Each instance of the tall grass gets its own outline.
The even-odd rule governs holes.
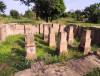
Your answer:
[[[42,35],[36,35],[35,38],[36,43],[37,47],[37,55],[39,60],[42,60],[48,64],[56,63],[61,62],[63,62],[73,58],[78,58],[84,55],[83,54],[83,53],[77,50],[79,49],[75,47],[69,47],[68,50],[68,55],[60,55],[60,57],[57,53],[56,48],[50,48],[47,43],[44,42],[43,39]],[[77,41],[76,43],[78,44]]]
[[[25,42],[23,41],[25,41],[23,36],[21,35],[14,35],[16,36],[11,36],[7,37],[7,39],[3,42],[0,43],[0,76],[11,76],[15,73],[14,72],[23,70],[28,68],[31,67],[31,61],[26,60],[25,55]]]

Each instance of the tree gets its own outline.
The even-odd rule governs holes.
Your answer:
[[[87,17],[90,22],[96,22],[94,23],[100,22],[100,3],[96,3],[91,5],[90,6],[85,8],[84,12],[86,17]]]
[[[19,19],[20,17],[19,12],[15,10],[11,10],[10,13],[10,15],[13,17],[11,18]]]
[[[77,18],[75,19],[80,20],[80,18],[82,14],[83,13],[79,10],[77,10],[75,11],[76,17]]]
[[[4,13],[5,8],[6,10],[6,6],[1,0],[0,2],[0,12],[3,12]]]
[[[35,18],[35,13],[33,11],[29,10],[25,11],[25,12],[24,16],[28,18],[31,18],[31,20],[34,16]]]
[[[58,18],[64,13],[65,9],[64,1],[62,0],[19,0],[22,2],[27,5],[31,4],[29,3],[34,3],[35,5],[35,11],[38,16],[43,19],[47,21],[47,22],[50,21],[51,21]]]

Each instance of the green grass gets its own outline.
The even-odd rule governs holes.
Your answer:
[[[27,24],[27,23],[30,24],[35,24],[44,23],[46,21],[39,19],[40,20],[26,18],[24,17],[19,18],[21,19],[15,19],[9,16],[5,17],[0,16],[0,23],[14,23]],[[54,20],[51,22],[58,23],[66,25],[71,24],[75,24],[80,26],[84,26],[88,27],[93,26],[99,26],[100,24],[100,23],[98,24],[92,23],[88,23],[80,21],[76,21],[75,19],[68,17],[64,18],[60,18],[56,20]]]
[[[16,36],[11,36],[7,37],[7,39],[3,42],[0,43],[0,76],[10,76],[12,75],[16,72],[26,69],[31,67],[31,63],[33,63],[36,61],[32,61],[26,60],[25,55],[25,43],[24,36],[20,35],[14,35]],[[64,62],[69,60],[71,59],[75,59],[79,58],[83,56],[83,52],[80,52],[77,47],[78,47],[79,43],[80,42],[76,39],[75,38],[75,42],[74,42],[72,47],[68,47],[68,55],[57,55],[57,52],[55,48],[52,48],[48,46],[48,43],[45,43],[43,39],[42,35],[36,35],[35,38],[36,48],[37,46],[36,50],[37,48],[37,60],[41,60],[43,61],[47,64],[51,64],[60,62]],[[95,48],[97,48],[96,46]]]
[[[93,45],[92,43],[92,51],[99,51],[100,50],[100,46],[95,44]]]
[[[31,19],[23,17],[22,17],[19,19],[15,19],[9,16],[5,17],[0,16],[0,23],[14,23],[27,24],[38,24],[45,21],[42,20]]]
[[[100,68],[95,68],[94,70],[85,75],[86,76],[100,76]]]
[[[60,18],[56,20],[52,21],[55,23],[65,24],[66,25],[71,24],[75,24],[81,26],[89,27],[94,26],[100,26],[100,23],[96,24],[97,23],[89,23],[80,21],[76,21],[75,19],[68,17],[64,18]]]
[[[16,36],[11,36],[7,37],[7,39],[3,42],[0,43],[0,76],[12,76],[15,72],[23,70],[29,68],[31,65],[31,61],[26,60],[25,55],[25,47],[24,36],[20,35],[14,35]]]
[[[44,42],[42,38],[43,38],[42,35],[36,35],[35,38],[36,43],[37,47],[37,55],[39,60],[42,60],[48,64],[56,63],[61,62],[67,61],[67,60],[75,58],[75,59],[80,57],[83,56],[83,53],[77,50],[79,49],[75,47],[69,47],[68,50],[68,55],[59,55],[61,56],[57,55],[57,52],[55,48],[53,48],[49,47],[47,43]]]

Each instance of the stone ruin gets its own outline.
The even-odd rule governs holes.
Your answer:
[[[83,34],[82,35],[81,41],[79,47],[80,50],[84,51],[84,54],[89,54],[91,51],[91,30],[84,30]]]
[[[64,54],[66,55],[68,53],[67,44],[67,33],[63,31],[64,32],[59,32],[59,37],[60,39],[57,46],[57,51],[59,51],[58,54],[61,54],[59,55]]]
[[[33,31],[32,26],[28,27],[30,26],[24,26],[25,36],[25,40],[26,44],[25,42],[26,52],[26,58],[30,60],[36,59],[36,47],[34,39],[34,32],[31,31]]]
[[[56,34],[57,33],[59,32],[60,25],[56,23],[53,23],[53,27]]]
[[[43,34],[43,24],[39,24],[39,34]]]
[[[68,52],[68,44],[72,45],[73,43],[74,38],[78,38],[80,41],[79,50],[82,51],[80,50],[84,51],[85,56],[86,55],[90,53],[91,53],[92,49],[91,51],[91,44],[96,44],[100,46],[100,28],[92,27],[83,27],[79,26],[77,27],[73,25],[74,26],[70,26],[70,25],[67,27],[63,25],[55,24],[42,24],[38,26],[27,25],[13,24],[2,24],[4,25],[0,25],[0,41],[4,41],[5,40],[7,36],[12,35],[14,35],[21,34],[25,36],[25,42],[26,54],[26,58],[30,60],[36,59],[37,58],[36,51],[36,45],[34,39],[34,35],[39,34],[43,34],[44,38],[44,42],[45,41],[50,44],[49,45],[50,47],[57,48],[57,53],[58,51],[59,55],[64,54],[68,54],[69,50]],[[59,72],[60,70],[59,75],[66,76],[67,74],[72,76],[79,75],[77,76],[81,76],[89,70],[89,69],[94,68],[94,65],[99,66],[100,66],[100,59],[97,59],[97,57],[91,55],[88,57],[79,59],[79,60],[70,61],[67,63],[66,64],[68,65],[64,65],[69,68],[67,69],[64,67],[63,66],[59,67],[59,65],[55,66],[54,64],[54,66],[49,66],[49,68],[47,67],[47,68],[44,72],[43,74],[42,72],[43,76],[45,74],[45,76],[50,75],[50,76],[54,74],[55,76],[57,76],[55,75],[59,73],[55,71],[57,69]],[[58,33],[58,36],[59,40],[57,43],[55,34]],[[31,68],[30,73],[32,73],[33,69],[32,70]],[[65,29],[70,29],[66,31]],[[98,56],[100,57],[100,52]],[[64,71],[65,69],[67,70],[66,72]],[[75,74],[75,75],[72,74],[72,72]],[[20,76],[19,74],[16,76]],[[84,65],[85,63],[86,65],[86,66]],[[52,68],[50,67],[53,67],[53,70]],[[56,68],[54,68],[54,67],[58,67]],[[79,69],[76,68],[79,67]],[[40,72],[42,71],[40,70],[39,70]],[[26,76],[28,74],[27,72]],[[48,66],[49,65],[45,65],[47,66]],[[84,69],[85,67],[85,71]],[[78,70],[78,74],[77,72]],[[36,73],[37,75],[37,72]]]
[[[30,60],[36,59],[36,46],[34,41],[33,38],[32,40],[33,36],[32,34],[27,34],[29,35],[25,35],[25,39],[26,45],[25,43],[26,51],[26,58]]]
[[[53,27],[49,27],[49,40],[48,38],[49,42],[49,46],[52,47],[56,48],[56,40],[55,36],[56,38],[55,33],[55,29]]]
[[[37,34],[41,34],[39,33],[43,34],[44,40],[44,41],[48,43],[50,47],[54,47],[57,48],[60,54],[65,52],[68,53],[68,49],[67,48],[68,44],[72,45],[75,37],[76,38],[77,38],[81,40],[80,42],[79,49],[79,50],[83,50],[84,52],[84,54],[89,54],[87,53],[91,52],[91,43],[94,44],[92,43],[99,44],[100,46],[100,28],[92,27],[88,27],[89,30],[84,30],[88,28],[86,27],[75,26],[69,25],[67,28],[65,25],[55,24],[57,23],[52,24],[44,23],[45,24],[41,24],[38,26],[27,25],[13,24],[2,24],[0,27],[0,41],[4,41],[5,40],[7,36],[12,35],[21,34],[25,34],[25,39],[26,43],[25,45],[29,47],[26,47],[26,50],[30,50],[27,52],[27,56],[28,58],[29,51],[32,52],[31,54],[35,54],[33,55],[36,56],[36,46],[34,40],[34,35]],[[59,45],[56,40],[56,36],[54,36],[58,33],[60,32],[59,37],[60,35]],[[35,50],[34,52],[32,51],[31,50]],[[68,29],[67,31],[65,30]],[[29,55],[29,57],[30,56],[32,55]]]
[[[45,42],[48,42],[49,30],[49,25],[48,27],[45,23],[43,26],[43,38]]]
[[[68,43],[69,45],[73,45],[74,39],[74,27],[73,26],[69,26],[68,33]]]

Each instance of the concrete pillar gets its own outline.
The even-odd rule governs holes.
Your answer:
[[[82,35],[81,40],[79,47],[79,50],[84,51],[84,54],[87,54],[91,52],[91,30],[84,30]]]
[[[52,47],[56,47],[56,43],[55,34],[55,29],[51,27],[49,29],[49,46]]]
[[[68,52],[67,45],[68,47],[67,40],[67,33],[65,32],[60,32],[59,34],[60,40],[57,47],[59,51],[59,54],[68,54]]]
[[[43,27],[43,37],[45,42],[48,42],[48,37],[49,39],[48,35],[49,37],[49,26],[45,25]]]
[[[43,24],[39,24],[39,34],[43,34]]]
[[[64,32],[65,31],[65,27],[67,26],[63,25],[60,25],[59,28],[59,32]]]
[[[32,33],[30,29],[29,30],[28,25],[26,29],[25,27],[25,41],[26,53],[26,58],[30,60],[36,59],[37,58],[36,53],[36,47],[34,39],[34,33]]]
[[[53,28],[54,28],[56,33],[60,32],[59,31],[59,29],[60,25],[56,23],[53,23]]]
[[[73,44],[74,40],[74,27],[73,26],[69,26],[68,35],[68,44],[71,45]]]

